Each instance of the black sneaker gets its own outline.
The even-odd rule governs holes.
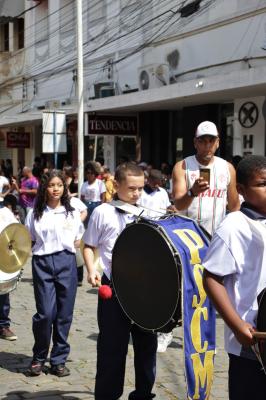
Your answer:
[[[17,336],[11,331],[9,327],[3,327],[5,328],[0,328],[0,338],[6,340],[12,341],[17,340]]]
[[[59,377],[63,377],[68,376],[70,375],[70,371],[64,364],[60,364],[58,365],[53,365],[50,370],[51,374],[55,375]]]
[[[39,376],[43,372],[44,364],[42,362],[38,361],[32,361],[31,364],[28,369],[27,372],[30,376]]]

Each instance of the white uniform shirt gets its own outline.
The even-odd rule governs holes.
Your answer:
[[[223,159],[218,157],[214,157],[214,162],[207,167],[210,168],[210,188],[205,191],[198,196],[194,198],[191,204],[186,211],[182,211],[181,213],[195,220],[200,224],[212,235],[226,215],[227,195],[227,188],[230,182],[230,174],[227,162]],[[200,168],[206,168],[206,166],[200,165],[195,156],[190,156],[185,159],[186,169],[186,176],[187,190],[191,189],[196,179],[199,179]]]
[[[95,208],[92,214],[87,228],[83,236],[83,240],[85,244],[98,248],[101,265],[106,276],[110,279],[111,271],[112,251],[117,238],[127,224],[133,222],[136,217],[131,214],[118,212],[115,207],[108,203],[102,203],[99,207]]]
[[[241,318],[255,327],[258,308],[257,297],[260,292],[266,287],[266,228],[265,224],[266,220],[262,222],[253,220],[244,215],[240,210],[229,214],[217,229],[214,235],[203,263],[204,267],[210,272],[219,276],[225,276],[224,280],[224,284],[234,308]],[[242,347],[235,337],[232,331],[225,325],[225,350],[230,354],[240,355],[242,351]]]
[[[75,253],[74,241],[79,239],[82,237],[83,229],[83,225],[80,218],[80,212],[76,210],[73,211],[66,216],[65,208],[63,206],[53,209],[47,206],[43,213],[42,217],[38,220],[34,220],[33,210],[30,210],[26,218],[25,224],[29,230],[33,241],[35,243],[32,249],[33,255],[46,255],[65,250]]]
[[[84,196],[84,200],[87,201],[93,202],[97,202],[101,201],[101,194],[106,192],[106,188],[104,182],[101,180],[97,179],[91,184],[89,184],[88,181],[84,182],[81,187],[81,195]]]
[[[87,208],[85,204],[80,199],[76,197],[71,197],[70,200],[70,204],[74,209],[79,211],[80,213],[86,210],[87,210]]]
[[[146,212],[147,216],[147,217],[154,218],[158,218],[166,214],[167,208],[171,205],[167,191],[163,188],[159,187],[159,188],[150,193],[148,193],[144,190],[143,190],[139,200],[138,201],[138,205],[143,206]]]
[[[0,208],[0,233],[9,225],[13,223],[18,223],[18,221],[15,217],[12,211],[6,207],[2,207],[4,208]]]

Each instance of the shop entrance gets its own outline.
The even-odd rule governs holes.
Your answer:
[[[135,136],[120,136],[106,135],[102,136],[98,135],[89,135],[87,144],[85,148],[85,153],[84,155],[85,163],[90,160],[96,160],[105,165],[113,172],[115,170],[116,166],[125,161],[132,161],[136,160],[136,148],[137,142]]]

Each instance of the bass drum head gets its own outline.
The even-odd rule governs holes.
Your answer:
[[[159,330],[163,327],[170,321],[177,307],[179,296],[180,281],[176,258],[170,245],[156,226],[152,224],[142,222],[129,225],[124,229],[118,238],[113,249],[112,266],[112,277],[114,289],[121,306],[126,314],[134,323],[143,328],[149,330]]]

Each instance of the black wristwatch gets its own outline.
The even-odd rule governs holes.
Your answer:
[[[198,196],[194,194],[191,188],[189,191],[188,189],[187,195],[190,197],[196,197]]]

